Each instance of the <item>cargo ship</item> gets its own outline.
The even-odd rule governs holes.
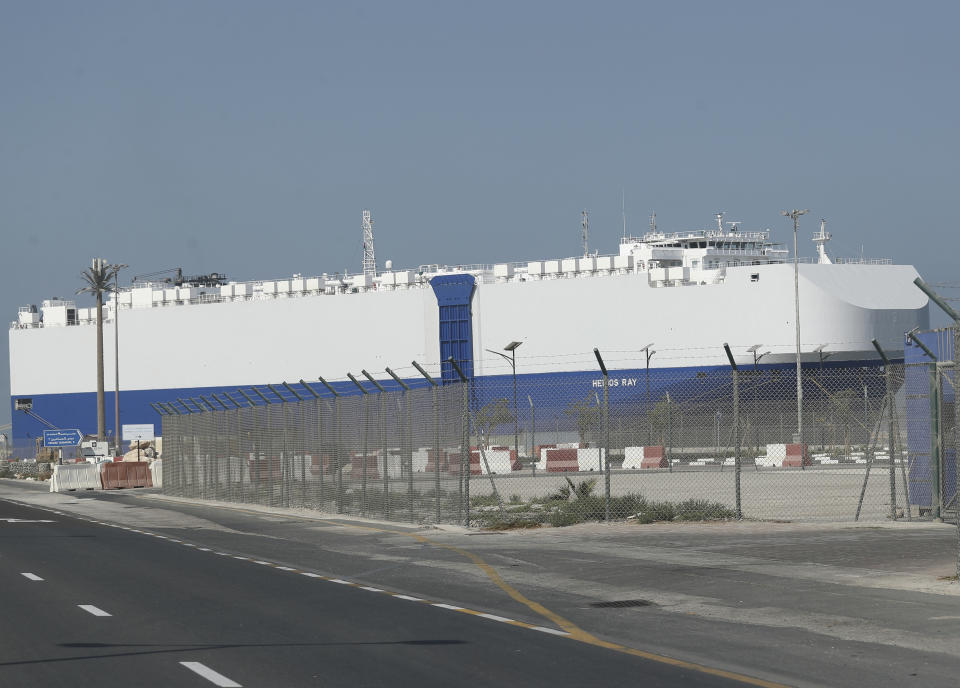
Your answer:
[[[588,393],[600,377],[593,349],[600,349],[616,383],[610,393],[655,395],[662,383],[728,364],[721,345],[728,342],[737,363],[754,369],[791,367],[797,359],[795,305],[800,313],[800,357],[804,365],[856,368],[878,362],[871,340],[876,339],[892,358],[903,360],[904,332],[930,327],[927,297],[912,285],[917,270],[886,259],[832,259],[825,248],[830,238],[823,224],[813,238],[817,255],[797,260],[766,231],[745,231],[719,214],[707,229],[663,233],[652,217],[649,231],[640,236],[621,236],[617,253],[605,255],[589,251],[586,216],[583,223],[583,251],[572,257],[481,265],[423,264],[414,269],[394,269],[390,261],[378,266],[373,251],[372,220],[363,212],[364,269],[354,274],[328,273],[236,282],[219,275],[163,280],[142,277],[108,295],[103,310],[108,433],[113,433],[114,341],[118,325],[121,424],[160,423],[153,404],[287,381],[326,379],[343,393],[360,393],[345,374],[365,370],[391,390],[399,387],[384,371],[388,366],[410,384],[426,384],[411,362],[415,361],[442,385],[460,379],[447,360],[452,357],[468,377],[478,383],[517,379],[521,399],[534,401],[549,386],[555,407]],[[48,426],[96,433],[96,308],[79,307],[70,299],[54,298],[21,308],[9,330],[13,442],[22,445],[35,440]]]

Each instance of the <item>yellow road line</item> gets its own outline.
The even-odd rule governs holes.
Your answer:
[[[653,653],[599,639],[585,630],[539,603],[529,599],[505,581],[494,568],[477,555],[461,548],[433,541],[420,534],[348,523],[343,523],[350,527],[392,534],[404,535],[435,547],[443,548],[454,552],[469,559],[486,574],[489,579],[513,599],[562,628],[572,640],[657,662],[706,674],[729,679],[750,685],[766,688],[789,688],[784,684],[770,681],[738,673]]]
[[[335,525],[340,525],[352,528],[390,534],[408,536],[431,546],[449,550],[472,561],[496,585],[514,600],[562,628],[570,639],[583,643],[638,657],[644,659],[705,674],[733,680],[749,685],[758,686],[762,688],[790,688],[785,684],[779,683],[646,651],[603,640],[589,633],[575,624],[537,602],[529,599],[505,581],[494,568],[477,555],[461,548],[433,541],[426,537],[417,533],[357,524],[346,521],[336,521]],[[251,514],[264,515],[264,512],[229,506],[224,507]],[[514,624],[534,628],[534,626],[520,622]],[[464,613],[480,615],[479,613],[464,609]],[[165,500],[175,502],[180,500]],[[322,519],[329,521],[336,519]]]

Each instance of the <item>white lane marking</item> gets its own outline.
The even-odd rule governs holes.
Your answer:
[[[440,603],[433,603],[432,606],[440,608],[452,610],[457,611],[464,611],[465,608],[457,606]]]
[[[366,586],[357,586],[361,589],[374,592],[385,592],[383,591],[385,590],[374,587]]]
[[[246,560],[250,559],[248,557],[238,556],[235,555],[232,557],[238,560]]]
[[[330,582],[347,585],[353,585],[353,583],[352,582],[340,579],[329,579],[329,583]]]
[[[252,560],[252,563],[256,563],[257,564],[270,566],[272,563],[267,561],[259,560]]]
[[[218,686],[222,688],[242,688],[240,684],[213,670],[201,663],[197,662],[178,662],[183,666]]]
[[[43,581],[44,579],[37,575],[29,572],[20,573],[21,575],[32,581]]]
[[[288,571],[295,571],[296,569],[291,567],[281,566],[276,566],[275,568],[279,570]]]
[[[568,632],[563,631],[540,626],[529,626],[530,629],[550,634],[564,637],[569,636]]]
[[[95,616],[104,617],[108,617],[112,616],[111,614],[102,610],[95,606],[91,605],[86,605],[82,604],[80,605],[76,605],[80,608]]]
[[[0,521],[4,521],[8,523],[54,523],[54,520],[38,519],[34,520],[28,519],[6,518],[0,518]]]
[[[422,602],[426,600],[416,597],[400,594],[393,594],[393,597],[404,600]]]
[[[479,613],[475,615],[481,617],[488,619],[499,622],[514,623],[514,620],[499,616],[487,613]]]
[[[318,574],[309,572],[301,572],[301,575],[313,578],[322,578],[322,576]]]
[[[209,548],[197,547],[198,551],[211,552],[209,551],[213,551]]]

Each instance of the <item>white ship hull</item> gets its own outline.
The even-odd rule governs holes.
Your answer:
[[[571,275],[524,281],[479,277],[470,305],[469,348],[473,373],[479,379],[510,374],[510,364],[486,350],[501,351],[509,341],[522,341],[517,357],[517,377],[571,375],[571,380],[589,380],[597,371],[593,348],[599,348],[611,370],[644,368],[643,345],[654,343],[657,354],[648,361],[652,370],[692,369],[726,365],[723,343],[729,343],[739,364],[753,366],[759,353],[761,366],[795,361],[794,281],[791,263],[727,267],[722,283],[656,287],[641,271],[601,276]],[[409,380],[419,377],[410,362],[416,360],[438,379],[441,371],[440,307],[433,289],[428,284],[353,293],[264,296],[212,303],[121,309],[119,326],[121,424],[159,422],[151,403],[288,381],[340,380],[363,369],[388,382],[387,365]],[[892,358],[903,358],[903,332],[928,326],[927,297],[911,284],[918,273],[910,266],[845,264],[835,265],[803,264],[799,266],[802,359],[806,362],[855,365],[877,357],[870,340],[877,339]],[[96,432],[95,328],[91,323],[71,326],[21,327],[10,330],[11,406],[20,398],[33,399],[33,412],[58,427]],[[14,442],[39,436],[44,426],[29,416],[14,412]],[[105,324],[106,389],[114,389],[113,319]],[[340,384],[343,391],[357,391],[350,382]]]

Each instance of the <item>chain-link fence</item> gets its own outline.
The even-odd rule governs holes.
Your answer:
[[[511,525],[633,518],[644,520],[722,518],[793,520],[874,520],[918,517],[938,501],[944,510],[953,493],[941,489],[954,478],[947,464],[955,460],[952,391],[948,402],[940,401],[939,430],[926,426],[928,457],[913,451],[924,423],[908,415],[918,384],[904,365],[804,368],[801,385],[790,368],[710,368],[702,370],[637,370],[558,375],[490,376],[466,382],[406,390],[357,385],[356,395],[318,391],[315,385],[286,386],[287,392],[253,390],[176,408],[166,404],[163,419],[165,492],[173,495],[353,514],[398,521]],[[937,441],[949,444],[932,463],[928,451]]]

